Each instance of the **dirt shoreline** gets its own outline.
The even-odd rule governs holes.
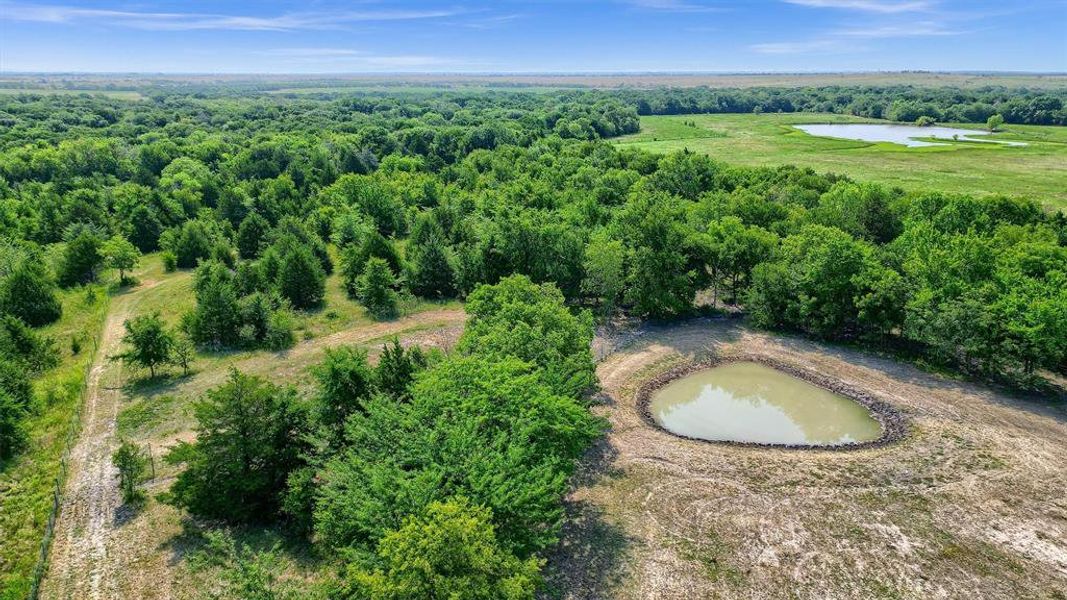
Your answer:
[[[547,588],[564,600],[721,598],[725,599],[1012,598],[1067,598],[1067,408],[1062,404],[1016,397],[1003,390],[928,373],[910,365],[854,349],[756,331],[732,319],[699,319],[670,325],[645,324],[628,334],[597,367],[602,389],[595,411],[609,421],[609,431],[583,460],[572,482],[561,544],[549,562]],[[907,433],[893,442],[834,449],[729,444],[688,439],[668,432],[651,422],[640,397],[664,381],[722,359],[753,358],[853,398],[888,404]]]
[[[777,448],[804,451],[838,452],[883,447],[902,440],[908,433],[906,418],[889,403],[866,391],[844,383],[837,379],[806,370],[798,366],[758,354],[735,354],[708,358],[676,367],[649,380],[638,389],[635,401],[646,423],[677,437],[703,443],[755,448]],[[708,440],[668,431],[655,420],[650,410],[651,397],[653,393],[672,381],[693,373],[735,362],[752,362],[759,363],[855,401],[865,407],[881,427],[881,435],[875,440],[837,444],[792,444],[736,441],[728,440]]]

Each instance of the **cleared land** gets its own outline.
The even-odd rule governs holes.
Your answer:
[[[604,390],[602,411],[612,429],[583,465],[568,504],[573,518],[554,564],[553,586],[565,598],[1062,598],[1067,586],[1067,413],[1061,400],[1013,398],[987,388],[943,378],[888,359],[793,338],[763,335],[732,321],[699,320],[679,325],[641,328],[602,363],[598,371]],[[882,448],[842,452],[742,448],[681,439],[648,424],[640,415],[633,395],[644,382],[682,363],[733,354],[756,354],[834,378],[874,394],[903,412],[911,426],[904,441]]]
[[[911,148],[889,143],[876,143],[815,137],[796,129],[791,125],[813,123],[857,123],[878,121],[836,114],[792,113],[788,114],[737,114],[646,116],[641,118],[641,133],[614,139],[615,144],[664,153],[685,149],[706,154],[731,163],[764,166],[793,165],[844,174],[859,180],[876,181],[916,191],[934,190],[975,194],[1004,194],[1028,196],[1054,207],[1067,207],[1067,127],[1010,125],[992,139],[1027,142],[1025,148],[978,142],[956,142],[946,146]],[[964,128],[983,129],[979,124],[960,124]]]

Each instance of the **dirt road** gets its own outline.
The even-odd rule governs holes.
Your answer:
[[[57,521],[47,574],[42,586],[41,597],[47,599],[97,599],[118,597],[112,585],[116,564],[112,557],[112,540],[113,522],[121,503],[117,482],[117,472],[111,464],[111,455],[115,446],[115,421],[121,401],[122,364],[107,359],[118,351],[123,333],[123,323],[132,316],[139,296],[143,291],[155,286],[156,282],[147,282],[136,289],[116,297],[104,325],[97,353],[89,375],[80,436],[71,452],[68,478]]]

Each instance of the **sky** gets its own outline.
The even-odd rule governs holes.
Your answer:
[[[185,1],[90,0],[52,3],[0,0],[0,72],[279,73],[384,73],[797,72],[910,70],[1067,72],[1067,0],[461,0],[438,2],[409,0]]]

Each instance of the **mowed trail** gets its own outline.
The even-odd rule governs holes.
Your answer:
[[[141,294],[158,283],[148,283],[114,299],[89,378],[80,437],[72,450],[68,477],[41,597],[47,599],[96,600],[138,598],[175,599],[173,569],[178,565],[167,550],[175,523],[157,523],[151,514],[136,515],[122,505],[117,472],[110,460],[117,445],[116,420],[125,398],[123,365],[107,359],[119,351],[125,320],[137,315],[136,308]],[[300,343],[286,352],[255,355],[236,361],[233,366],[243,371],[263,375],[277,383],[284,383],[332,346],[373,343],[395,335],[403,344],[450,346],[461,331],[466,316],[462,309],[443,309],[414,314],[391,322],[370,324]],[[228,369],[215,369],[192,376],[173,391],[193,393],[224,381]],[[166,521],[181,517],[174,510],[164,512]],[[149,493],[163,491],[153,484]]]

